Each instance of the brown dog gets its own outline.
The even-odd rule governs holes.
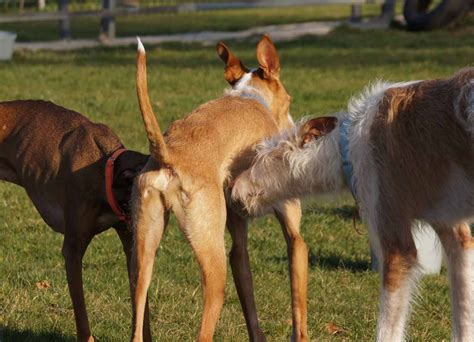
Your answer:
[[[255,154],[254,146],[261,139],[293,125],[289,112],[290,98],[279,78],[280,64],[276,49],[268,37],[264,35],[257,47],[257,57],[260,67],[250,72],[223,43],[218,44],[217,51],[222,60],[226,63],[225,78],[234,87],[224,96],[199,107],[183,119],[174,122],[163,137],[152,110],[147,93],[145,51],[140,42],[137,60],[137,88],[141,111],[150,144],[151,158],[135,182],[132,207],[135,228],[133,256],[136,275],[134,341],[142,341],[142,325],[148,287],[150,283],[155,254],[166,226],[168,211],[174,211],[180,227],[193,249],[201,269],[204,298],[204,306],[199,341],[211,341],[223,303],[226,277],[226,263],[224,233],[226,222],[233,240],[230,261],[239,297],[244,313],[250,340],[261,341],[265,339],[257,318],[247,248],[247,218],[236,214],[225,200],[224,187],[236,175],[248,167]],[[277,205],[273,209],[282,226],[287,243],[290,262],[293,316],[293,336],[298,341],[307,340],[306,312],[307,247],[299,233],[299,225],[301,214],[299,200],[289,200]]]
[[[50,102],[26,100],[0,103],[0,179],[22,186],[46,223],[55,231],[64,234],[63,252],[70,294],[72,299],[76,323],[77,337],[79,341],[93,341],[88,321],[83,293],[82,276],[82,258],[92,238],[111,227],[115,228],[121,240],[129,268],[133,235],[127,228],[126,224],[118,219],[107,202],[105,187],[105,175],[106,163],[110,155],[124,147],[118,137],[105,125],[93,123],[79,113],[60,107]],[[132,151],[126,151],[116,159],[113,178],[113,191],[118,204],[123,208],[127,208],[134,177],[146,163],[148,156]],[[148,324],[145,335],[149,336]]]
[[[469,225],[474,215],[474,68],[464,68],[449,79],[394,83],[377,82],[349,102],[348,111],[333,117],[323,117],[303,120],[296,127],[259,144],[254,164],[236,180],[232,195],[235,200],[240,201],[252,212],[287,198],[340,190],[349,187],[355,196],[369,231],[372,245],[378,253],[381,262],[382,283],[376,341],[406,341],[406,327],[410,312],[410,302],[421,274],[413,231],[420,228],[416,220],[427,222],[437,233],[446,254],[452,301],[452,341],[474,342],[474,284],[473,279],[474,243]]]

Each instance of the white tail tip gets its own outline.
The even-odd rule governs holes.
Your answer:
[[[138,51],[139,51],[143,53],[145,53],[145,49],[139,37],[137,35],[138,47],[137,46]]]

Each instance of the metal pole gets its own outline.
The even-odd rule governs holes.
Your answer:
[[[45,9],[46,5],[46,0],[38,0],[38,8],[40,11]]]
[[[353,4],[351,7],[351,14],[350,21],[353,22],[360,22],[362,19],[362,8],[361,4]]]
[[[382,10],[381,17],[389,22],[393,20],[395,14],[395,10],[396,0],[387,0],[383,3],[382,8]]]
[[[60,38],[63,39],[71,39],[71,35],[70,20],[68,13],[68,8],[69,0],[59,0],[58,5],[58,9],[60,13],[65,14],[66,14],[66,17],[60,20],[59,27],[60,25],[59,30]]]
[[[101,19],[101,31],[100,38],[103,39],[107,39],[111,40],[115,38],[116,34],[116,29],[115,16],[111,15],[106,15],[108,16],[103,16]],[[116,6],[116,0],[102,0],[102,6],[104,10],[108,10],[112,11],[115,10]]]

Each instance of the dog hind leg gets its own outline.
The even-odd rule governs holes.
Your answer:
[[[144,336],[143,332],[146,313],[147,293],[151,280],[155,256],[161,240],[165,227],[165,207],[160,192],[152,188],[145,187],[142,189],[137,189],[138,195],[133,194],[134,201],[133,205],[134,213],[134,243],[132,251],[132,274],[133,278],[132,287],[132,303],[134,316],[133,333],[132,340],[136,342],[143,341]]]
[[[404,224],[392,218],[390,221],[380,226],[379,233],[381,244],[383,258],[382,271],[382,291],[381,296],[376,340],[380,342],[390,341],[393,342],[404,341],[406,324],[410,311],[410,301],[420,273],[417,264],[417,253],[411,230],[411,226],[408,221]]]
[[[289,269],[291,284],[293,323],[293,339],[296,341],[308,341],[307,324],[307,288],[308,266],[308,249],[300,233],[301,207],[299,200],[295,199],[293,200],[288,200],[279,205],[275,212],[283,231],[287,245],[287,251],[289,262]]]
[[[211,342],[214,334],[215,327],[220,315],[224,300],[224,294],[226,279],[226,261],[224,234],[226,221],[226,209],[223,191],[221,187],[209,185],[206,189],[194,193],[192,200],[184,210],[184,218],[177,214],[178,222],[193,250],[201,270],[204,306],[198,342]]]
[[[438,225],[434,227],[439,237],[444,248],[447,259],[450,284],[453,318],[452,341],[459,342],[470,341],[474,340],[474,330],[473,326],[474,322],[473,311],[474,299],[473,289],[474,273],[472,269],[473,265],[474,253],[470,227],[466,223],[462,223],[453,227],[447,227]]]
[[[130,290],[131,298],[133,298],[133,282],[132,265],[131,261],[132,257],[133,239],[133,233],[126,228],[120,227],[122,228],[116,228],[116,231],[121,241],[124,252],[126,257],[127,271],[129,279]],[[149,312],[148,297],[145,304],[144,322],[144,326],[143,339],[148,342],[152,340],[149,319]],[[134,323],[135,319],[135,313],[133,313],[132,324]]]
[[[233,212],[232,209],[228,209],[227,216],[227,226],[232,238],[232,247],[229,256],[233,277],[246,322],[249,338],[251,342],[257,341],[261,342],[266,340],[262,330],[259,325],[255,302],[252,277],[247,246],[248,224],[248,220]]]

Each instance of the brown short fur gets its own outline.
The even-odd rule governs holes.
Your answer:
[[[120,222],[107,203],[104,180],[106,159],[116,150],[124,147],[118,137],[105,125],[93,123],[81,114],[56,105],[50,102],[27,100],[25,101],[0,102],[0,179],[22,186],[46,223],[55,231],[64,234],[63,254],[65,259],[66,270],[76,323],[78,341],[93,341],[87,317],[82,284],[82,258],[92,238],[110,227],[114,227],[121,240],[129,267],[133,236],[124,223]],[[117,201],[125,208],[128,204],[134,177],[146,163],[148,156],[132,151],[127,151],[116,160],[113,184]],[[145,335],[150,335],[147,323]]]

